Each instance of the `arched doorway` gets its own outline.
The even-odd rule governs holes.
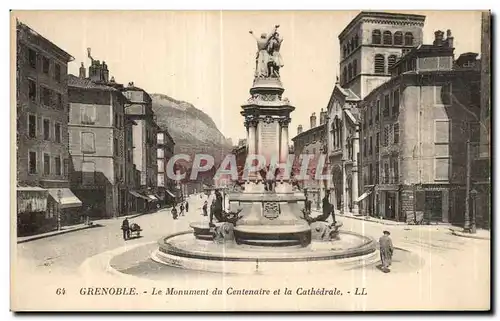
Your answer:
[[[339,165],[335,165],[333,168],[332,173],[332,178],[334,194],[333,196],[334,198],[332,202],[337,210],[340,210],[342,207],[343,192],[343,188],[342,171]]]

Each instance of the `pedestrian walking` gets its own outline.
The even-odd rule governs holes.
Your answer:
[[[176,207],[174,207],[176,206],[172,207],[171,213],[174,220],[176,220],[178,217],[178,215]]]
[[[201,215],[205,216],[208,216],[208,203],[209,202],[205,201],[203,207],[202,206],[203,214]]]
[[[123,239],[126,240],[130,238],[130,230],[128,218],[125,218],[122,223],[121,230],[122,228],[123,235]]]
[[[383,236],[381,236],[379,240],[380,250],[380,254],[382,265],[382,270],[385,272],[390,272],[389,267],[391,266],[393,253],[394,250],[392,241],[390,237],[390,232],[388,231],[383,231]]]
[[[182,202],[180,206],[180,211],[179,216],[184,216],[184,205]]]
[[[189,204],[187,200],[185,206],[186,213],[187,213],[189,209]]]

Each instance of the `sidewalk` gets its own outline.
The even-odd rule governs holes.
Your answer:
[[[461,229],[457,227],[453,228],[450,228],[451,233],[456,236],[468,238],[478,239],[487,240],[491,240],[491,232],[488,230],[481,229],[477,229],[475,234],[470,234],[472,233],[465,232]]]
[[[92,225],[82,224],[75,225],[71,226],[67,226],[61,227],[61,230],[57,230],[39,234],[17,238],[17,242],[18,244],[36,240],[54,236],[68,233],[82,230],[92,228],[103,226],[101,225],[95,222],[94,221]]]

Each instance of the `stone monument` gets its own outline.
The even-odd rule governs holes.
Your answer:
[[[288,126],[290,122],[290,114],[295,108],[290,103],[288,99],[283,97],[284,89],[280,79],[280,69],[284,66],[282,57],[279,51],[283,40],[277,32],[280,25],[276,25],[270,34],[262,34],[259,38],[255,37],[257,44],[256,67],[253,85],[250,89],[250,97],[242,106],[241,114],[245,119],[244,123],[247,130],[247,166],[252,155],[259,155],[264,157],[269,168],[262,167],[263,173],[251,172],[246,179],[244,191],[240,193],[232,193],[228,195],[231,211],[241,210],[240,217],[234,226],[234,239],[239,244],[247,244],[265,246],[307,246],[311,241],[311,228],[303,216],[302,210],[304,206],[305,197],[303,193],[293,190],[290,178],[282,175],[275,176],[275,164],[269,162],[286,164],[288,160],[289,146]]]

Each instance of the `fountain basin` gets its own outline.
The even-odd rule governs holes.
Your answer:
[[[257,272],[264,273],[283,273],[283,271],[292,269],[296,272],[309,273],[313,271],[321,272],[325,269],[355,267],[373,262],[378,259],[376,248],[376,243],[373,239],[351,232],[340,232],[340,239],[332,242],[321,242],[313,241],[306,247],[299,245],[283,247],[266,247],[228,242],[222,244],[195,238],[190,230],[164,237],[158,243],[158,250],[152,253],[152,260],[170,266],[184,269],[224,273],[253,273]]]

